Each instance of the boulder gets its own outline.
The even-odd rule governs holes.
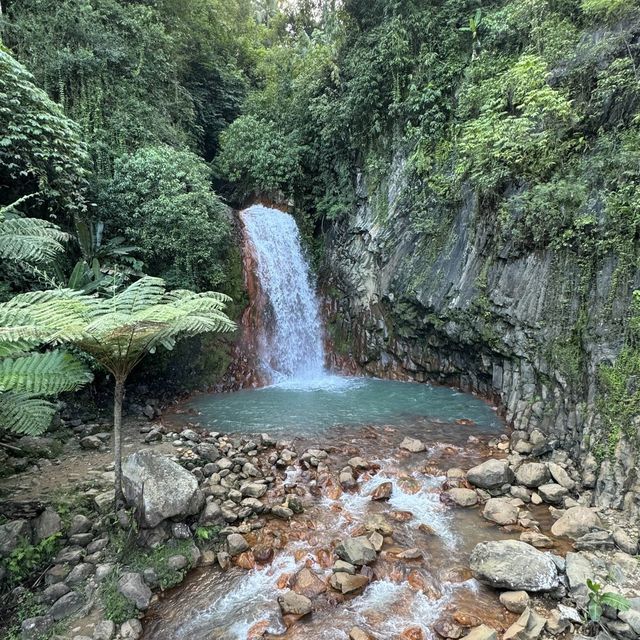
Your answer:
[[[121,625],[120,630],[120,634],[123,640],[138,640],[142,634],[142,625],[140,621],[136,618],[132,618]]]
[[[311,598],[315,597],[327,590],[327,585],[309,568],[305,567],[293,576],[291,583],[292,590],[301,595]]]
[[[31,527],[28,521],[24,519],[10,521],[0,526],[0,557],[8,557],[22,542],[31,543],[32,539],[32,532]]]
[[[494,587],[517,591],[521,590],[537,592],[551,590],[558,586],[559,582],[557,566],[550,555],[539,551],[532,546],[520,541],[510,540],[485,542],[476,545],[471,555],[470,566],[473,574],[479,581]]]
[[[527,607],[516,622],[511,625],[503,635],[503,640],[536,640],[542,632],[546,623],[546,619],[530,608]]]
[[[565,558],[565,570],[570,594],[579,600],[581,604],[585,604],[588,594],[588,589],[586,583],[587,579],[593,579],[595,572],[594,568],[589,560],[582,553],[568,552]]]
[[[462,488],[452,488],[447,491],[447,496],[451,499],[453,503],[461,507],[468,507],[476,505],[478,501],[478,497],[476,492],[470,489]]]
[[[371,500],[387,500],[391,497],[393,486],[392,482],[386,481],[379,485],[371,492],[370,496]]]
[[[543,534],[539,532],[535,531],[523,531],[520,536],[520,540],[537,548],[554,548],[554,542],[550,538]]]
[[[92,521],[86,516],[81,514],[77,514],[72,518],[67,535],[70,537],[77,534],[82,534],[90,532],[92,528]]]
[[[285,615],[290,614],[300,616],[308,615],[312,609],[312,603],[310,599],[293,591],[289,591],[285,595],[278,598],[278,602],[282,612]]]
[[[576,539],[594,530],[603,528],[602,523],[594,510],[583,506],[569,508],[552,526],[551,531],[554,536],[571,538]]]
[[[216,502],[208,502],[205,506],[199,518],[199,523],[203,526],[210,526],[225,525],[225,520],[221,508]],[[186,538],[191,537],[188,533],[188,527]],[[186,536],[182,535],[180,536],[184,538]]]
[[[573,491],[575,487],[575,483],[564,468],[557,464],[550,461],[547,465],[551,476],[555,482],[563,487],[569,491]]]
[[[49,615],[44,616],[40,616],[24,619],[21,625],[21,640],[38,640],[44,637],[48,637],[48,633],[54,624],[54,619]]]
[[[636,555],[638,552],[638,539],[634,536],[630,535],[625,529],[618,527],[613,532],[613,539],[616,545],[623,551],[631,555]]]
[[[123,464],[123,490],[128,504],[134,508],[140,526],[152,528],[168,518],[181,517],[196,514],[203,505],[204,497],[198,486],[198,481],[193,475],[167,457],[156,454],[150,451],[139,451],[128,457]]]
[[[188,567],[189,562],[185,556],[179,554],[169,557],[167,560],[167,567],[174,571],[180,571]]]
[[[536,462],[531,462],[527,463],[523,463],[516,471],[516,479],[518,483],[529,488],[536,488],[546,483],[549,478],[549,470],[545,464]]]
[[[537,492],[546,503],[562,505],[564,500],[564,499],[568,494],[568,490],[559,484],[553,483],[549,483],[538,486]]]
[[[68,617],[82,608],[84,601],[80,594],[74,591],[70,591],[70,592],[61,597],[53,604],[48,613],[55,621],[58,621]]]
[[[497,640],[497,634],[495,630],[486,625],[482,624],[469,631],[471,632],[465,636],[464,636],[462,640]]]
[[[96,624],[94,629],[93,640],[112,640],[115,634],[115,625],[113,621],[109,620],[102,620]]]
[[[370,541],[364,536],[358,536],[360,537],[350,538],[343,541],[336,547],[336,553],[341,559],[351,564],[358,566],[367,565],[373,563],[376,559],[376,552]]]
[[[255,483],[244,483],[240,488],[242,495],[246,497],[256,498],[256,499],[261,497],[265,494],[267,490],[267,486],[263,484]]]
[[[152,593],[149,587],[144,581],[141,573],[129,572],[123,574],[118,581],[117,589],[122,595],[135,605],[137,609],[143,611],[147,609],[151,599]]]
[[[514,477],[507,460],[490,459],[474,467],[467,472],[467,481],[474,486],[484,489],[489,489],[512,483]]]
[[[483,510],[483,517],[486,519],[501,525],[508,525],[517,523],[519,510],[507,500],[499,498],[492,498],[487,501]]]
[[[330,578],[330,585],[336,590],[344,594],[350,593],[359,589],[360,589],[368,584],[369,580],[367,576],[359,574],[354,575],[344,572],[339,572],[337,573],[333,573]]]
[[[228,552],[231,557],[237,556],[246,551],[250,548],[248,543],[242,535],[237,533],[231,533],[227,538],[227,542]]]
[[[32,521],[33,532],[34,536],[34,542],[37,543],[57,533],[61,532],[62,528],[62,522],[60,517],[55,510],[48,506],[39,516]]]
[[[426,450],[426,445],[421,441],[417,439],[409,437],[405,437],[401,443],[400,448],[410,452],[415,453],[422,452]]]
[[[287,520],[292,518],[294,514],[292,509],[291,509],[285,505],[276,505],[271,508],[271,514],[281,519]]]
[[[528,606],[530,599],[528,593],[525,591],[507,591],[500,594],[500,601],[509,612],[519,614],[523,613]]]

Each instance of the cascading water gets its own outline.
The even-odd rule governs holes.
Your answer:
[[[259,322],[258,355],[261,366],[274,383],[289,379],[298,380],[314,380],[324,377],[324,350],[318,301],[310,282],[308,265],[303,255],[299,231],[293,217],[282,211],[260,205],[254,205],[243,211],[241,217],[255,266],[255,274],[266,304]]]

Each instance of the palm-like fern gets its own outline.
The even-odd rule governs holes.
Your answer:
[[[39,396],[54,396],[61,392],[75,389],[91,379],[91,375],[82,363],[68,354],[57,350],[41,353],[28,353],[31,349],[46,341],[46,337],[36,338],[32,335],[26,335],[22,339],[0,340],[0,427],[22,434],[36,435],[46,430],[56,409],[55,405]],[[0,208],[0,259],[21,264],[29,263],[34,264],[49,262],[64,252],[63,242],[69,237],[54,225],[44,220],[20,217],[15,209],[29,197],[24,197],[11,205]]]
[[[38,264],[52,261],[64,251],[63,243],[68,239],[68,234],[61,231],[56,225],[41,219],[22,217],[16,213],[17,207],[30,197],[26,196],[8,206],[0,207],[0,259],[18,262],[25,262]]]
[[[116,469],[116,495],[121,498],[121,476],[120,471],[121,449],[121,413],[125,382],[130,372],[148,353],[152,353],[159,347],[172,349],[178,339],[207,332],[234,330],[235,325],[223,311],[229,299],[226,295],[214,292],[196,293],[184,290],[166,291],[164,280],[146,275],[119,293],[108,298],[88,295],[77,290],[65,289],[21,294],[0,306],[0,345],[71,343],[91,355],[114,375],[115,383],[114,410],[114,438]]]

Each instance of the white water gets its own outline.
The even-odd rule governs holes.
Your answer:
[[[303,255],[299,231],[293,217],[281,211],[260,205],[254,205],[240,213],[256,262],[256,273],[261,288],[268,300],[270,317],[263,324],[259,353],[261,365],[274,383],[290,383],[294,381],[325,381],[323,340],[318,301],[311,284],[308,265]]]

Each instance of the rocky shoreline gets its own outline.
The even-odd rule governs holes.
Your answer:
[[[6,561],[27,541],[35,545],[55,539],[56,557],[33,587],[40,612],[22,621],[21,638],[30,640],[50,634],[62,623],[68,628],[63,636],[76,640],[142,637],[141,617],[156,598],[154,593],[182,582],[191,566],[209,566],[214,571],[236,566],[248,571],[268,564],[283,546],[276,522],[291,522],[304,512],[310,492],[331,497],[358,492],[363,481],[376,476],[380,467],[357,454],[345,462],[328,447],[298,449],[291,441],[277,441],[268,435],[236,437],[187,427],[176,433],[158,424],[141,427],[140,450],[127,457],[124,466],[124,486],[129,508],[111,517],[112,491],[91,491],[88,513],[66,514],[66,524],[50,505],[0,525],[0,554]],[[440,501],[451,509],[480,510],[484,519],[494,524],[501,539],[476,544],[469,561],[470,572],[478,581],[500,591],[500,602],[507,612],[520,616],[505,628],[492,628],[490,617],[443,614],[431,628],[399,630],[398,638],[419,639],[434,630],[441,638],[486,640],[499,637],[522,640],[584,633],[592,637],[598,629],[622,640],[631,640],[640,634],[640,580],[637,531],[625,523],[615,524],[617,514],[589,507],[592,498],[565,452],[554,450],[541,434],[515,433],[487,443],[494,456],[466,470],[455,466],[426,470],[441,478]],[[323,575],[308,567],[282,577],[278,599],[285,627],[293,628],[313,613],[317,596],[330,592],[338,596],[333,606],[341,606],[377,579],[380,559],[420,564],[430,562],[419,549],[400,547],[394,537],[394,519],[412,516],[389,511],[389,516],[356,522],[345,537],[336,540],[324,561],[329,574]],[[619,613],[606,606],[600,627],[584,621],[588,597],[587,578],[629,598],[631,610]],[[424,456],[426,444],[408,436],[397,445],[402,456]],[[133,613],[129,619],[113,622],[105,594]],[[384,503],[392,497],[393,483],[383,481],[371,493],[368,499]],[[551,535],[543,534],[531,509],[547,509],[552,520]],[[125,554],[115,552],[114,540],[124,537],[134,550],[132,563]],[[353,640],[388,637],[355,627],[347,630]],[[162,566],[141,563],[154,549],[162,549]],[[157,444],[170,445],[173,456],[151,450]],[[26,589],[17,585],[8,597],[19,600]],[[264,627],[248,637],[271,637]],[[305,483],[290,480],[298,473],[305,473]],[[106,465],[104,481],[111,478],[111,465]]]

